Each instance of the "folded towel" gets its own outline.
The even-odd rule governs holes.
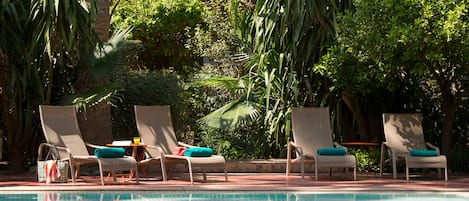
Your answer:
[[[186,148],[184,147],[174,147],[172,153],[173,155],[184,156],[184,152]]]
[[[184,156],[197,157],[208,157],[212,155],[213,151],[211,148],[205,147],[190,147],[192,148],[187,148],[184,152]]]
[[[438,154],[436,150],[428,150],[416,149],[412,149],[414,150],[410,150],[409,153],[412,156],[421,156],[425,157],[432,156],[437,156]]]
[[[317,154],[320,155],[345,155],[346,153],[346,149],[342,147],[338,147],[338,148],[333,147],[331,148],[320,148],[317,150]]]
[[[113,147],[109,147],[107,148],[98,148],[94,150],[94,155],[99,158],[120,158],[124,156],[125,154],[125,149],[123,148]]]
[[[60,172],[58,169],[56,162],[56,160],[47,160],[44,165],[45,172],[46,178],[46,183],[49,184],[53,182],[59,177],[60,177]]]

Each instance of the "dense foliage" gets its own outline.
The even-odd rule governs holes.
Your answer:
[[[233,79],[215,77],[211,80],[213,86],[229,89],[238,93],[237,97],[220,108],[202,119],[204,123],[211,127],[224,129],[231,128],[230,132],[235,132],[253,129],[257,130],[257,138],[253,142],[261,151],[260,157],[282,157],[286,153],[285,146],[290,136],[290,121],[289,114],[292,106],[299,106],[307,102],[311,105],[318,106],[322,97],[315,91],[317,86],[312,87],[312,81],[317,82],[309,68],[321,55],[322,47],[333,39],[333,27],[336,9],[336,1],[292,1],[288,2],[279,0],[273,1],[257,1],[250,15],[240,15],[244,16],[250,16],[252,20],[244,20],[244,26],[237,26],[239,33],[245,33],[240,36],[247,40],[252,48],[251,52],[244,52],[250,55],[249,61],[245,63],[243,73],[240,77]],[[243,31],[246,26],[250,27],[250,32]]]
[[[4,123],[4,133],[7,139],[8,157],[10,168],[14,170],[22,170],[28,157],[35,158],[38,143],[42,137],[39,133],[39,122],[37,116],[37,109],[39,104],[48,104],[56,102],[62,97],[67,94],[73,93],[74,88],[73,84],[77,79],[80,66],[80,59],[92,55],[98,43],[93,24],[96,8],[95,0],[88,3],[81,1],[68,1],[64,3],[54,0],[10,1],[3,0],[0,5],[0,60],[0,72],[2,73],[1,86],[4,92],[1,97],[2,118]]]
[[[12,167],[19,167],[28,153],[32,159],[40,137],[37,116],[37,104],[68,104],[93,105],[111,97],[114,138],[128,138],[136,135],[133,105],[171,105],[173,120],[178,136],[184,141],[212,147],[226,157],[239,159],[254,158],[284,157],[286,144],[290,139],[290,107],[295,106],[326,106],[330,107],[335,140],[382,140],[381,116],[382,112],[420,112],[424,114],[424,129],[427,140],[441,146],[443,153],[448,153],[451,168],[463,171],[469,169],[469,161],[463,157],[468,150],[464,147],[469,131],[468,85],[469,55],[469,24],[468,1],[432,0],[359,0],[353,1],[321,0],[261,0],[253,1],[231,0],[140,0],[112,1],[112,29],[123,39],[125,33],[116,31],[126,27],[132,30],[128,38],[142,43],[143,51],[131,59],[124,53],[135,53],[116,40],[104,45],[98,42],[94,28],[96,2],[44,0],[22,1],[5,1],[0,6],[0,77],[2,117],[0,123],[10,147],[8,157],[13,160]],[[362,149],[355,152],[360,161],[359,168],[368,169],[368,165],[377,166]],[[111,75],[112,66],[128,66],[126,70]],[[111,84],[89,91],[85,90],[107,82]],[[97,77],[90,73],[93,68],[98,71]],[[116,96],[109,96],[118,88]],[[79,92],[85,92],[83,96],[75,96]]]
[[[462,101],[469,65],[469,47],[466,43],[469,39],[469,27],[467,2],[441,1],[402,1],[389,0],[385,1],[355,1],[355,8],[339,18],[337,43],[323,59],[323,63],[315,68],[333,81],[334,89],[342,96],[345,101],[356,102],[348,106],[353,110],[355,106],[361,111],[388,112],[422,112],[429,121],[425,128],[435,133],[431,135],[427,132],[431,141],[440,145],[443,153],[447,153],[458,138],[453,129],[459,105]],[[369,128],[362,128],[361,133],[368,133]],[[370,108],[369,103],[380,106],[377,108]],[[467,128],[460,128],[459,133],[465,133]],[[358,122],[366,120],[356,117]],[[379,118],[374,116],[369,115],[368,118]],[[377,91],[380,99],[372,98],[377,96]]]
[[[181,74],[185,75],[193,70],[188,67],[199,61],[198,57],[191,51],[185,48],[185,42],[188,36],[193,35],[194,29],[198,24],[203,24],[202,14],[203,10],[202,1],[196,0],[129,0],[127,1],[118,1],[112,13],[111,24],[114,29],[132,27],[134,28],[129,39],[142,41],[144,48],[138,58],[140,68],[155,69],[163,69],[172,68]]]
[[[124,70],[120,73],[114,75],[113,81],[122,83],[122,88],[117,91],[113,96],[111,102],[113,106],[112,109],[114,137],[118,139],[129,139],[134,136],[138,136],[135,120],[134,111],[134,105],[171,105],[171,110],[173,124],[178,133],[179,137],[184,137],[183,133],[191,127],[187,127],[194,121],[189,118],[185,112],[187,110],[185,102],[184,94],[180,79],[174,74],[170,73],[143,71]]]
[[[97,6],[96,1],[70,1],[38,0],[25,2],[19,1],[2,1],[0,17],[0,52],[2,77],[0,86],[5,93],[0,94],[1,102],[3,129],[5,135],[7,155],[5,159],[10,161],[9,168],[16,171],[21,171],[25,167],[35,164],[37,146],[45,140],[39,128],[38,108],[39,104],[63,105],[75,104],[83,108],[89,107],[105,101],[120,84],[110,83],[109,78],[113,71],[118,68],[126,65],[128,55],[135,53],[139,46],[123,39],[129,30],[117,30],[109,40],[103,43],[99,41],[94,25],[96,17]]]

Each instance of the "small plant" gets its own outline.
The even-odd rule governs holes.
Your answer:
[[[379,149],[367,149],[353,148],[349,148],[349,150],[350,154],[355,155],[357,163],[357,171],[364,172],[377,172],[379,171],[380,163],[380,153]]]

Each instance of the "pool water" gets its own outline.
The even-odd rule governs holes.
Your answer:
[[[159,192],[155,193],[149,192],[62,192],[15,193],[0,193],[0,200],[19,200],[50,201],[469,201],[469,195],[463,194],[417,193],[343,193],[339,194],[329,193],[307,193],[285,192],[281,193],[277,192],[249,192],[245,193],[241,192],[187,192],[182,193],[166,192],[163,193]]]

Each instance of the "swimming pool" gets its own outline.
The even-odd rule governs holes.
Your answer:
[[[49,192],[27,193],[4,193],[0,192],[0,200],[25,200],[44,201],[465,201],[469,200],[469,195],[463,194],[441,193],[417,193],[415,192],[407,193],[334,193],[278,192],[155,192],[117,192]]]

